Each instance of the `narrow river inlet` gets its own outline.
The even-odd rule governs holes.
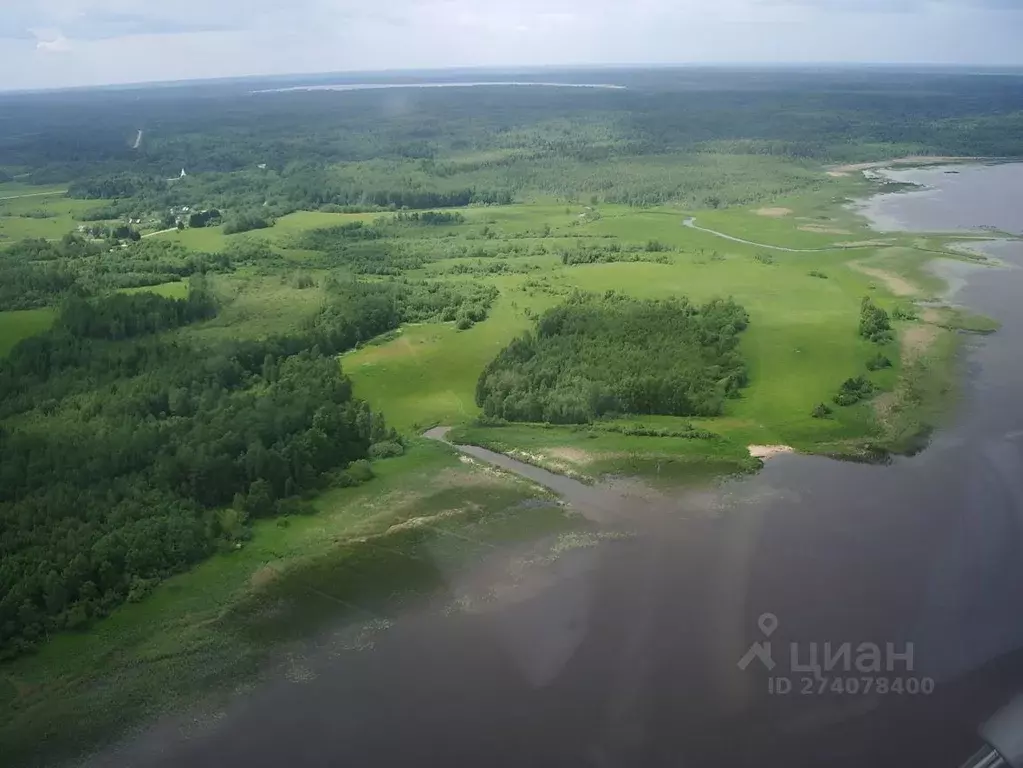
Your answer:
[[[178,766],[475,765],[500,766],[820,766],[957,765],[976,748],[972,730],[1010,695],[1023,690],[1023,434],[1023,242],[1001,241],[984,246],[1003,267],[938,267],[956,291],[950,299],[1002,322],[997,335],[965,341],[966,382],[959,407],[923,453],[880,467],[791,454],[773,458],[757,476],[728,481],[718,488],[660,498],[578,483],[476,448],[467,452],[553,488],[600,526],[629,533],[559,559],[528,593],[485,610],[442,614],[429,605],[411,609],[375,638],[374,649],[348,656],[308,659],[309,680],[267,682],[198,729],[164,722],[91,760],[90,765]],[[972,166],[967,172],[901,171],[899,179],[938,186],[955,186],[957,227],[992,225],[984,200],[1022,188],[1023,166]],[[933,216],[912,194],[875,200],[863,210],[890,226],[912,231],[928,224]],[[1013,223],[999,213],[1000,230],[1023,232],[1023,209]]]

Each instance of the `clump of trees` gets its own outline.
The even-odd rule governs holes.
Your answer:
[[[407,270],[419,268],[426,263],[430,254],[395,242],[383,240],[388,233],[379,220],[372,226],[360,221],[311,230],[304,233],[294,241],[296,247],[309,250],[322,252],[321,265],[346,268],[353,273],[396,276]]]
[[[192,228],[202,228],[217,224],[221,221],[221,212],[216,208],[207,210],[191,213],[188,219],[188,226]]]
[[[819,403],[812,409],[811,414],[812,418],[819,419],[823,419],[830,418],[833,413],[833,409],[825,403]]]
[[[305,249],[327,251],[332,249],[340,242],[346,242],[381,239],[385,233],[379,228],[367,225],[360,220],[339,225],[314,229],[304,232],[296,241],[297,247]]]
[[[563,250],[560,255],[562,264],[569,265],[622,262],[637,262],[641,261],[659,263],[670,263],[671,259],[663,253],[669,248],[656,241],[650,241],[645,247],[635,246],[623,246],[617,242],[613,242],[607,245],[582,245],[570,250]]]
[[[864,297],[861,306],[859,329],[860,335],[869,340],[879,344],[890,343],[893,339],[893,332],[888,313],[882,308],[878,306],[868,297]]]
[[[833,401],[840,406],[851,406],[863,400],[869,399],[874,393],[876,389],[872,382],[863,375],[860,375],[854,378],[847,379],[841,386],[838,393],[834,396]]]
[[[223,227],[223,232],[228,235],[272,227],[275,224],[273,218],[265,214],[253,213],[242,213],[233,215],[227,219]]]
[[[0,251],[0,311],[35,308],[48,305],[74,285],[76,278],[72,262],[98,255],[102,249],[98,246],[77,235],[69,234],[59,241],[51,242],[41,239],[27,239],[9,246]]]
[[[142,213],[140,202],[130,199],[114,200],[106,204],[98,206],[76,213],[75,218],[80,221],[88,222],[93,221],[108,221],[126,218],[138,218]]]
[[[141,235],[138,230],[126,224],[121,224],[111,228],[110,235],[113,240],[137,242],[141,240]]]
[[[614,423],[607,423],[599,427],[599,432],[609,432],[632,436],[667,438],[698,439],[709,440],[717,439],[718,435],[712,432],[695,427],[691,424],[687,424],[684,429],[675,429],[634,425],[625,425]],[[593,427],[587,427],[584,429],[593,429]]]
[[[76,180],[69,187],[67,195],[73,198],[86,198],[115,200],[119,198],[133,198],[155,189],[164,190],[167,185],[165,181],[156,179],[150,176],[126,172],[98,176],[93,178]]]
[[[344,202],[365,202],[380,208],[411,209],[461,207],[474,203],[489,204],[511,204],[511,193],[478,191],[468,188],[444,192],[424,190],[394,189],[360,193],[357,199],[348,200]]]
[[[736,396],[747,380],[746,366],[737,349],[739,334],[749,324],[745,309],[730,300],[716,300],[698,306],[683,298],[660,301],[640,301],[610,292],[602,297],[576,293],[560,306],[550,310],[539,318],[534,329],[513,340],[483,371],[476,388],[476,401],[486,416],[515,421],[544,421],[554,423],[585,423],[608,414],[621,413],[710,416],[721,413],[725,399]]]
[[[443,269],[442,274],[461,275],[470,274],[482,276],[500,274],[521,274],[538,271],[542,268],[538,265],[529,263],[514,263],[506,261],[485,261],[479,259],[469,262],[459,262]]]
[[[35,262],[56,261],[62,259],[79,259],[97,255],[103,250],[100,246],[77,234],[68,233],[58,241],[50,241],[39,238],[32,238],[23,240],[9,246],[0,251],[0,261],[5,262],[19,261],[26,262]]]
[[[394,221],[398,223],[405,223],[417,225],[434,226],[455,225],[464,223],[466,220],[463,214],[458,212],[432,211],[426,211],[422,212],[400,212],[394,216]]]
[[[866,361],[866,368],[870,371],[876,371],[892,367],[892,361],[886,356],[878,352],[876,355]]]

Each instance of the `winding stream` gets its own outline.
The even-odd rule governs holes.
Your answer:
[[[1023,420],[1023,250],[1018,242],[986,245],[1006,264],[1000,269],[955,264],[955,300],[1002,321],[1000,334],[966,340],[967,381],[959,410],[922,455],[881,467],[790,454],[773,459],[755,477],[729,482],[711,492],[652,498],[588,487],[487,451],[464,446],[460,449],[549,486],[611,527],[627,524],[634,536],[586,550],[546,572],[538,568],[536,589],[482,610],[442,615],[427,609],[410,610],[377,638],[374,650],[310,661],[317,675],[300,683],[281,681],[249,693],[203,728],[186,732],[159,725],[118,749],[99,756],[92,765],[174,766],[473,765],[502,766],[855,766],[956,765],[974,749],[973,727],[1023,683]],[[912,670],[903,659],[888,676],[935,681],[930,694],[803,690],[804,677],[785,651],[796,643],[798,660],[807,662],[811,650],[866,642],[903,651],[912,643]],[[752,644],[770,637],[775,667],[737,665]],[[914,227],[898,200],[884,203],[884,213]],[[772,676],[794,681],[788,694],[769,687]],[[985,209],[973,210],[975,224],[988,223]]]

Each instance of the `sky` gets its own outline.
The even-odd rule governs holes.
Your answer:
[[[1023,65],[1023,0],[391,0],[381,3],[359,0],[0,0],[0,90],[59,87],[268,74],[455,67],[512,67],[522,65],[744,63],[919,63],[949,65]]]

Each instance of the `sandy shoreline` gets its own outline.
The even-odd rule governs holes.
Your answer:
[[[748,448],[751,457],[760,459],[765,461],[780,455],[796,453],[793,447],[785,445],[749,445]]]
[[[958,156],[909,156],[881,161],[857,163],[829,167],[826,172],[831,177],[845,177],[858,172],[896,166],[917,166],[938,165],[951,163],[984,161],[989,158]]]

